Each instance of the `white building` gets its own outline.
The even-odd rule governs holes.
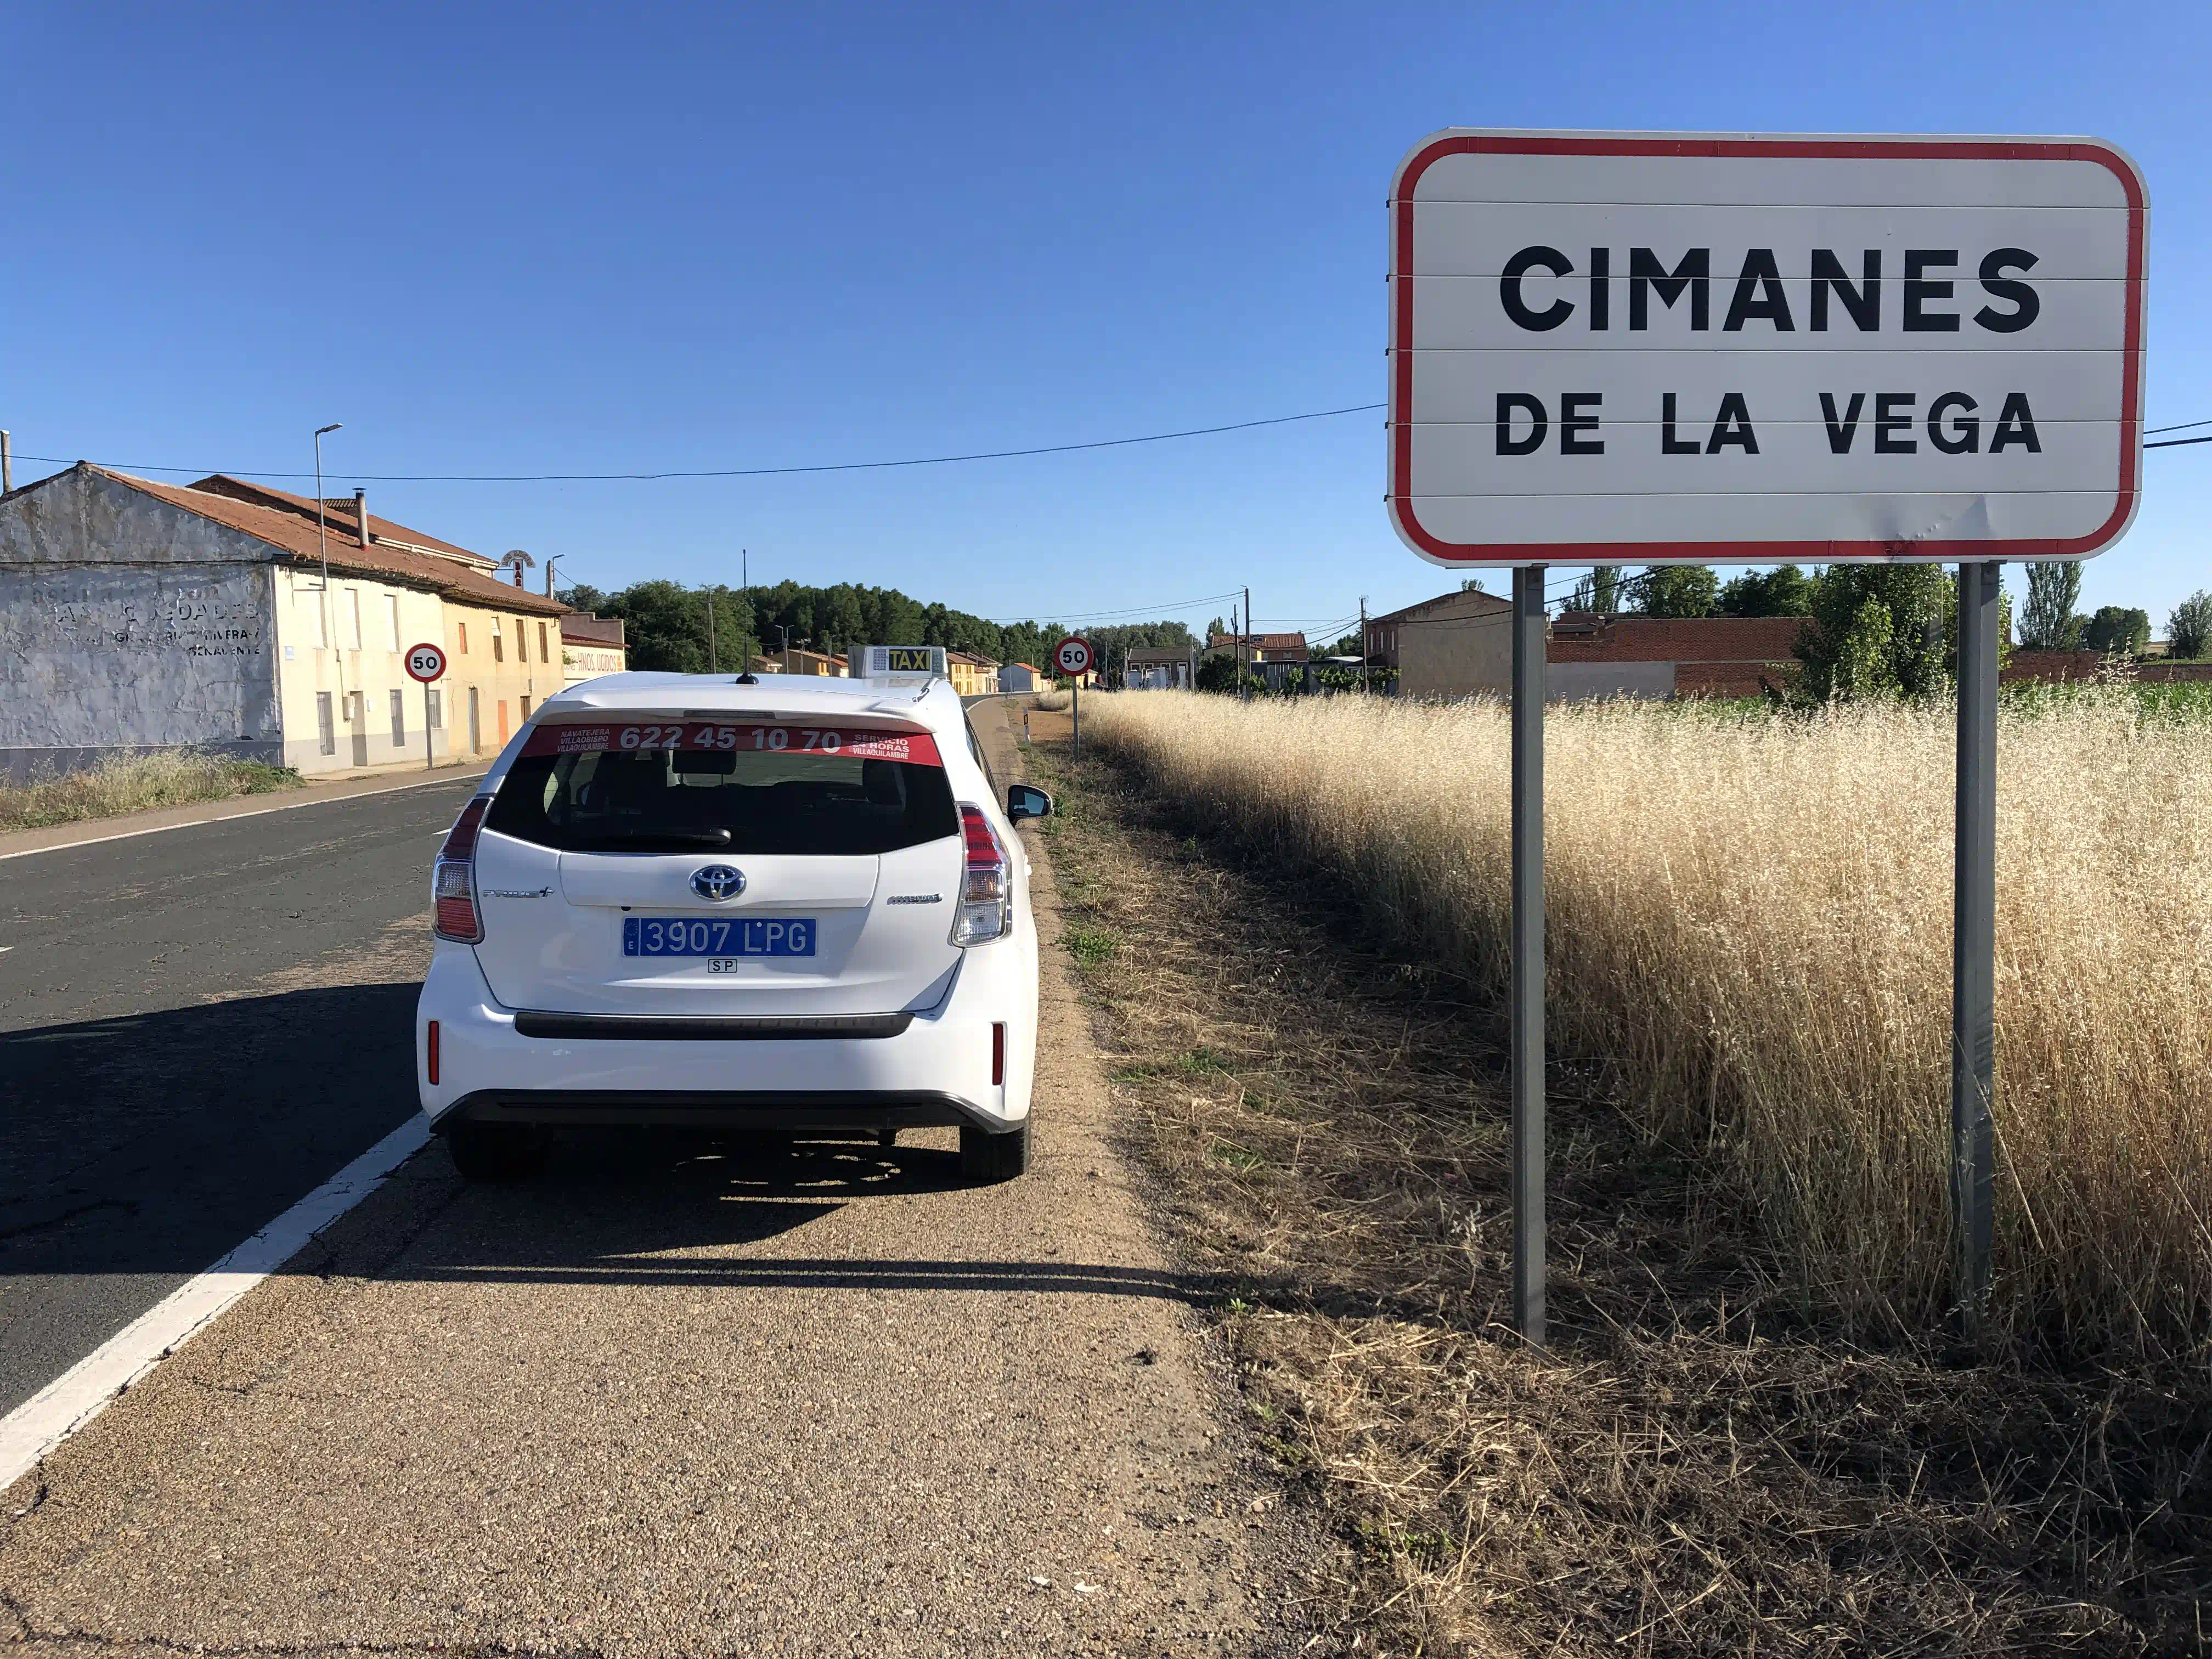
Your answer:
[[[187,486],[155,483],[84,462],[0,498],[0,775],[69,769],[115,755],[189,746],[324,772],[425,761],[426,747],[440,760],[495,752],[539,700],[562,689],[558,603],[497,582],[482,556],[367,514],[362,497],[324,503],[329,579],[319,559],[316,501],[218,475]],[[448,673],[429,696],[404,672],[404,652],[426,641],[447,651]]]

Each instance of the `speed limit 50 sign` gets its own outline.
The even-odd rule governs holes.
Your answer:
[[[1095,654],[1090,642],[1079,636],[1068,636],[1061,640],[1054,647],[1053,656],[1054,666],[1060,674],[1072,678],[1079,678],[1091,671],[1095,665]]]
[[[410,646],[405,655],[405,668],[410,678],[427,685],[441,678],[447,670],[447,659],[441,647],[426,642]]]

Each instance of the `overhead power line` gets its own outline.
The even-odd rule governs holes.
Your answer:
[[[650,481],[748,477],[917,467],[1079,452],[1146,444],[1310,421],[1384,409],[1383,404],[1371,404],[1112,439],[1003,450],[879,460],[840,462],[764,467],[619,472],[509,475],[468,475],[331,473],[330,477],[363,482],[528,483]],[[120,462],[99,464],[125,472],[223,473],[240,477],[300,479],[315,476],[306,472],[228,468],[188,467]],[[72,464],[68,459],[24,455],[19,459],[61,465]]]

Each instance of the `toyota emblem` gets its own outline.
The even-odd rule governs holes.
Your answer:
[[[745,878],[741,872],[732,866],[718,865],[702,867],[691,874],[690,884],[693,890],[702,898],[715,902],[727,901],[739,896],[745,888]]]

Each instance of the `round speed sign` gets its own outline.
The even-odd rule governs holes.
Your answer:
[[[1054,648],[1053,661],[1059,672],[1071,678],[1078,678],[1090,672],[1096,661],[1093,648],[1087,641],[1079,636],[1068,636],[1061,640]]]
[[[404,656],[406,671],[411,678],[426,685],[441,678],[447,669],[447,659],[442,648],[434,644],[425,642],[410,647]]]

